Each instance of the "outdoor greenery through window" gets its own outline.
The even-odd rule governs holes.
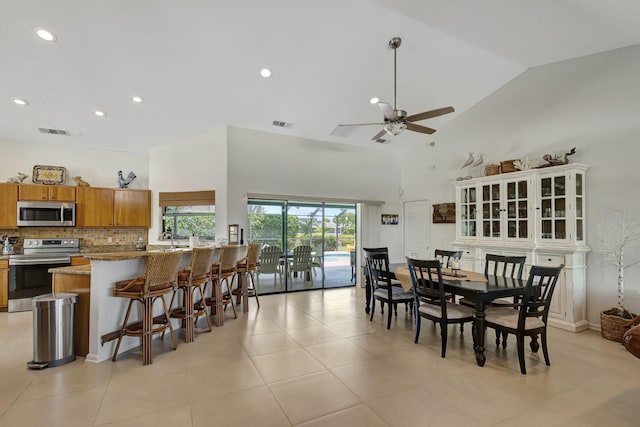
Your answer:
[[[163,234],[164,238],[170,238],[169,233],[173,233],[173,238],[178,239],[186,239],[190,236],[194,235],[204,239],[215,239],[215,205],[204,205],[202,206],[167,206],[163,208]]]

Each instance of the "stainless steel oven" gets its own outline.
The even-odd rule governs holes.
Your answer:
[[[71,262],[71,254],[79,252],[79,239],[24,239],[24,254],[18,255],[10,255],[9,260],[9,293],[8,312],[32,310],[31,299],[36,296],[52,293],[52,274],[47,271],[51,268],[69,266]]]
[[[19,201],[17,204],[17,226],[75,226],[75,202],[37,202]]]

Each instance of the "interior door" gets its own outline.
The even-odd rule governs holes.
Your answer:
[[[404,255],[410,257],[427,259],[431,257],[429,248],[430,232],[429,226],[430,220],[429,204],[428,200],[421,200],[417,201],[406,201],[403,206],[404,242]]]

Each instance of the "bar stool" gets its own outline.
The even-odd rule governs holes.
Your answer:
[[[112,361],[116,361],[121,341],[124,336],[141,336],[143,366],[152,363],[152,335],[158,333],[162,333],[169,327],[175,349],[177,349],[177,343],[174,331],[172,326],[164,296],[172,292],[176,285],[181,253],[157,253],[148,255],[146,270],[144,274],[138,278],[116,282],[113,292],[113,297],[129,298],[129,303],[113,356]],[[142,305],[142,320],[128,324],[133,301],[139,301]],[[164,310],[164,316],[153,317],[153,304],[157,299],[161,299]],[[156,324],[161,326],[153,328]]]
[[[236,296],[236,304],[239,304],[242,296],[243,299],[243,312],[248,312],[248,297],[255,296],[258,307],[260,307],[257,288],[255,284],[253,272],[257,269],[262,245],[261,243],[252,243],[248,245],[247,256],[237,263],[237,272],[236,276],[238,279],[237,287],[231,293]]]
[[[206,318],[209,332],[211,332],[211,325],[204,300],[203,286],[211,280],[211,268],[214,252],[214,248],[194,248],[192,256],[190,266],[178,272],[178,280],[177,289],[172,296],[169,313],[172,318],[182,319],[184,324],[185,332],[184,340],[187,343],[193,342],[195,335],[195,324],[198,318],[202,316]],[[172,309],[175,297],[178,290],[183,290],[183,307]],[[194,295],[196,288],[200,297],[199,303],[194,303]]]
[[[230,303],[233,310],[234,318],[237,318],[237,314],[231,298],[232,297],[230,291],[231,287],[229,279],[233,277],[237,271],[236,262],[236,258],[239,246],[233,245],[223,246],[220,255],[220,261],[212,266],[212,282],[213,288],[211,297],[206,298],[205,302],[207,306],[211,307],[211,315],[215,316],[216,320],[216,326],[224,326],[224,317],[223,310]],[[222,282],[226,283],[227,291],[223,293],[222,288]]]

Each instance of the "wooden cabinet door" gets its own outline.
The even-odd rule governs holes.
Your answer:
[[[8,260],[0,260],[0,311],[6,311],[4,310],[8,305],[8,281],[9,275]]]
[[[49,189],[49,200],[56,201],[67,201],[72,202],[76,201],[76,188],[71,186],[50,186]]]
[[[115,190],[115,209],[114,214],[116,227],[150,227],[150,210],[151,212],[150,199],[150,190]]]
[[[114,189],[86,187],[77,187],[76,217],[76,227],[112,227],[114,215]]]
[[[21,184],[19,187],[19,200],[30,201],[44,201],[48,200],[48,187],[44,185],[40,185]]]
[[[84,265],[90,264],[90,260],[89,260],[83,257],[85,256],[75,256],[71,257],[71,266]]]
[[[0,228],[17,228],[17,211],[18,189],[18,184],[8,184],[0,183]]]

